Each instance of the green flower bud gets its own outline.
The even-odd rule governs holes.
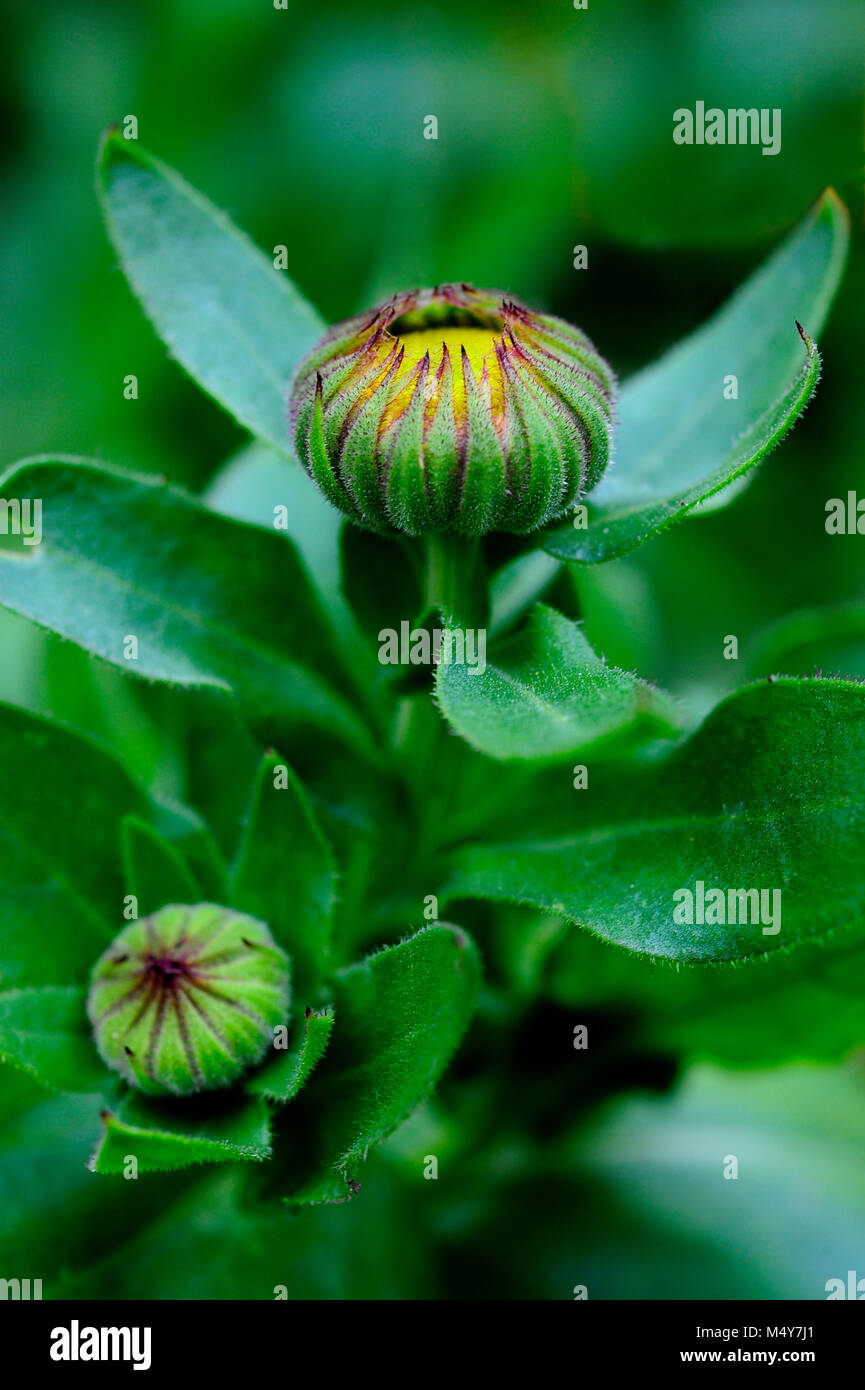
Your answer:
[[[493,530],[526,533],[555,519],[598,482],[610,459],[615,383],[613,373],[580,330],[499,294],[462,284],[400,294],[373,310],[332,327],[300,366],[292,385],[289,416],[299,458],[330,501],[362,526],[381,532],[400,530],[416,536],[449,531],[473,537]]]
[[[228,1086],[249,1066],[261,1060],[273,1038],[273,1028],[286,1021],[290,999],[288,958],[273,940],[267,927],[253,918],[218,905],[202,904],[195,906],[168,906],[125,927],[94,967],[87,1003],[97,1048],[106,1064],[149,1095],[181,1095]]]

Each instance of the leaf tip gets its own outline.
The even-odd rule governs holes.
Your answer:
[[[833,186],[829,184],[822,192],[818,201],[818,209],[820,213],[826,211],[832,216],[840,218],[845,226],[849,226],[850,216],[847,206]]]
[[[109,162],[116,148],[122,139],[120,132],[120,123],[112,120],[102,131],[98,145],[96,163],[97,171],[101,173]]]

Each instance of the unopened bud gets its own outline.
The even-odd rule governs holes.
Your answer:
[[[183,1095],[230,1085],[244,1069],[261,1060],[273,1037],[273,1028],[286,1021],[290,1001],[288,960],[264,924],[246,915],[211,903],[192,906],[168,906],[125,927],[94,967],[87,1004],[97,1047],[105,1063],[149,1095]]]
[[[529,532],[559,517],[599,481],[610,459],[615,389],[614,374],[582,332],[558,318],[529,309],[511,298],[461,284],[400,294],[375,309],[332,327],[298,369],[291,389],[290,422],[299,458],[329,500],[361,525],[380,532],[400,530],[416,536],[449,531],[472,537],[491,531]]]

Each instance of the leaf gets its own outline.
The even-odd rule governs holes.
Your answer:
[[[304,1086],[325,1053],[334,1023],[334,1015],[329,1009],[322,1012],[310,1012],[304,1017],[298,1045],[293,1051],[274,1052],[247,1084],[245,1089],[252,1094],[260,1095],[271,1101],[283,1103],[293,1098]]]
[[[865,602],[854,601],[825,607],[807,609],[786,615],[760,633],[749,650],[747,668],[750,675],[757,676],[780,672],[793,675],[811,675],[817,667],[822,672],[865,678]]]
[[[473,1011],[479,983],[479,960],[473,943],[460,928],[438,924],[337,973],[334,984],[334,1009],[337,1022],[328,1051],[311,1084],[278,1120],[274,1189],[293,1205],[346,1200],[351,1195],[369,1147],[387,1136],[429,1092],[444,1070],[464,1032]]]
[[[291,453],[285,418],[288,386],[295,367],[324,331],[325,324],[284,275],[220,212],[165,165],[112,131],[103,140],[98,161],[98,184],[107,225],[128,280],[160,336],[197,383],[249,430],[283,453]]]
[[[81,460],[39,458],[13,466],[0,481],[14,495],[42,497],[44,512],[43,540],[30,560],[0,556],[0,603],[71,640],[92,654],[139,677],[193,688],[210,686],[233,692],[248,722],[265,738],[317,723],[360,748],[368,748],[369,735],[352,708],[324,682],[340,676],[329,644],[327,623],[294,548],[285,537],[218,516],[181,490],[146,477]],[[138,638],[137,658],[125,655],[128,636]]]
[[[100,1099],[94,1095],[43,1094],[32,1104],[4,1120],[0,1132],[0,1244],[7,1276],[16,1275],[44,1279],[43,1298],[55,1297],[60,1275],[106,1258],[117,1245],[120,1234],[128,1241],[189,1184],[189,1174],[153,1175],[143,1182],[100,1183],[85,1167],[99,1120]]]
[[[32,1076],[40,1085],[56,1090],[96,1094],[110,1079],[94,1048],[85,1009],[85,990],[77,987],[43,986],[10,991],[0,994],[0,1060]]]
[[[125,818],[122,828],[123,854],[128,892],[137,898],[137,916],[148,916],[163,906],[174,903],[197,903],[202,901],[202,889],[177,851],[145,822],[133,816]]]
[[[419,617],[422,604],[421,585],[412,545],[402,536],[381,536],[346,523],[340,534],[339,557],[341,590],[371,651],[377,655],[379,647],[379,631],[389,627],[399,630],[401,621],[413,622]],[[393,671],[393,667],[379,666],[378,673],[382,676]]]
[[[223,1166],[210,1171],[149,1176],[146,1182],[103,1183],[89,1177],[103,1204],[122,1193],[132,1200],[128,1189],[142,1189],[149,1209],[147,1222],[115,1221],[111,1253],[83,1269],[80,1261],[45,1288],[45,1297],[85,1299],[135,1300],[145,1292],[149,1300],[272,1300],[284,1296],[290,1301],[372,1299],[401,1300],[428,1297],[431,1282],[425,1240],[406,1240],[405,1234],[417,1216],[416,1193],[395,1181],[382,1165],[373,1184],[365,1185],[363,1202],[344,1207],[325,1206],[305,1211],[303,1221],[273,1204],[254,1209],[244,1199],[243,1183],[249,1167]],[[185,1180],[190,1189],[180,1201],[166,1202],[153,1197],[153,1187]],[[32,1267],[29,1254],[22,1267]],[[102,1216],[91,1224],[102,1226]]]
[[[477,750],[497,759],[553,760],[589,750],[597,756],[610,746],[621,748],[622,739],[671,734],[675,727],[675,710],[671,699],[644,682],[603,662],[592,649],[579,626],[547,606],[536,604],[523,628],[496,644],[484,666],[466,638],[466,662],[442,662],[437,666],[436,685],[438,702],[449,723]],[[467,664],[469,655],[476,657],[473,665]]]
[[[693,508],[727,487],[718,504],[731,500],[738,489],[728,486],[746,475],[783,437],[811,399],[819,377],[821,359],[811,338],[821,330],[842,274],[847,249],[849,217],[833,190],[828,190],[797,228],[712,320],[626,384],[620,400],[615,461],[590,497],[588,529],[577,529],[570,523],[549,533],[543,543],[547,552],[565,559],[595,564],[624,554],[681,519]],[[737,378],[738,399],[724,399],[725,378]],[[795,320],[805,328],[797,334]]]
[[[303,468],[263,445],[253,441],[231,457],[219,471],[201,497],[209,508],[223,515],[273,530],[278,508],[283,508],[286,533],[296,546],[330,617],[342,634],[350,625],[339,585],[339,544],[344,518],[325,498]]]
[[[121,924],[124,892],[120,861],[120,821],[125,814],[151,817],[166,828],[196,825],[188,813],[158,807],[104,748],[71,730],[10,706],[0,706],[0,972],[4,986],[83,983],[98,956],[110,943]]]
[[[295,545],[321,602],[335,642],[343,655],[343,666],[353,672],[354,684],[368,718],[375,724],[382,716],[373,686],[382,669],[377,660],[377,645],[371,645],[357,629],[352,612],[343,595],[340,580],[340,539],[350,527],[343,516],[331,506],[302,468],[255,441],[228,461],[201,498],[214,511],[273,530],[278,518],[279,526]]]
[[[643,1050],[667,1049],[691,1060],[708,1060],[727,1066],[752,1068],[795,1061],[837,1062],[865,1044],[862,998],[865,987],[865,940],[843,929],[821,941],[744,962],[738,969],[673,966],[616,950],[586,932],[575,932],[558,918],[558,932],[544,968],[544,993],[567,1008],[628,1010],[631,1029]]]
[[[523,614],[539,600],[554,581],[560,572],[561,564],[557,559],[541,550],[532,550],[513,559],[505,564],[495,573],[490,582],[491,611],[489,625],[490,635],[495,636],[512,626]]]
[[[292,958],[293,993],[297,1000],[312,1002],[329,961],[338,875],[332,852],[320,829],[305,792],[298,779],[276,753],[266,753],[259,767],[246,829],[233,876],[230,893],[232,905],[268,924],[276,941]]]
[[[865,686],[839,681],[782,679],[746,687],[721,703],[697,731],[666,760],[636,771],[631,781],[594,767],[588,790],[575,794],[574,829],[551,840],[534,843],[529,836],[507,844],[474,844],[456,852],[447,895],[519,901],[565,917],[630,950],[680,961],[728,961],[775,951],[846,928],[861,936],[865,915]],[[674,910],[684,911],[680,890],[689,890],[696,919],[698,882],[724,893],[739,889],[766,890],[766,904],[734,905],[734,924],[675,921]],[[780,894],[781,927],[774,935],[772,928],[776,889]]]
[[[130,1157],[136,1158],[139,1171],[154,1172],[213,1162],[262,1161],[270,1154],[270,1125],[268,1108],[264,1100],[232,1094],[221,1096],[211,1093],[179,1102],[150,1100],[129,1090],[115,1112],[103,1111],[104,1134],[89,1164],[95,1173],[122,1174]]]

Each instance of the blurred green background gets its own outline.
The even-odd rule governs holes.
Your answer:
[[[446,0],[418,5],[180,0],[130,6],[67,2],[1,7],[7,76],[0,98],[0,467],[30,453],[77,453],[168,476],[200,491],[244,440],[241,431],[168,360],[127,287],[102,227],[92,183],[97,139],[107,123],[136,115],[140,140],[232,216],[267,251],[286,244],[291,277],[327,318],[343,317],[402,286],[453,279],[500,287],[582,325],[623,378],[705,320],[830,183],[848,204],[854,224],[852,261],[822,342],[825,376],[807,416],[731,507],[690,521],[629,557],[574,577],[592,640],[613,662],[658,680],[699,711],[766,665],[865,675],[865,570],[861,538],[825,535],[825,501],[865,487],[865,347],[861,172],[865,6],[857,0],[593,0],[580,12],[567,0]],[[578,947],[551,972],[545,924],[519,922],[501,938],[478,923],[490,980],[479,1022],[441,1095],[395,1137],[355,1203],[278,1222],[234,1209],[230,1175],[209,1176],[206,1201],[173,1182],[183,1219],[129,1215],[130,1245],[90,1244],[84,1265],[75,1241],[105,1200],[83,1169],[72,1100],[23,1111],[18,1081],[6,1094],[7,1140],[43,1157],[17,1176],[42,1211],[38,1228],[3,1212],[4,1259],[55,1269],[54,1289],[118,1296],[267,1298],[278,1283],[293,1297],[570,1297],[579,1283],[594,1297],[822,1297],[825,1280],[865,1267],[865,1079],[856,1056],[825,1067],[809,1046],[812,996],[789,1003],[789,1049],[770,1070],[747,1070],[751,1033],[739,1038],[737,1070],[710,1065],[698,1028],[680,1027],[676,1043],[626,1049],[621,1015],[635,1006],[627,962]],[[702,98],[708,105],[782,108],[783,147],[774,159],[751,147],[676,147],[672,111]],[[44,642],[5,615],[0,623],[0,697],[75,709],[62,681],[81,665],[54,652],[49,700]],[[600,1042],[587,1079],[566,1039],[590,1013]],[[503,998],[532,996],[505,1052],[493,1023]],[[158,759],[159,735],[129,707],[142,769]],[[67,1141],[78,1184],[71,1195],[57,1174]],[[439,1182],[418,1180],[427,1152],[440,1155]],[[60,1235],[56,1225],[72,1194],[82,1216]],[[722,660],[725,635],[739,637],[740,661]],[[739,1155],[739,1180],[720,1177],[725,1155]],[[123,400],[123,377],[138,375],[139,400]],[[120,677],[106,681],[107,700],[128,699]],[[758,1006],[729,1026],[760,1029]],[[574,245],[588,246],[588,270],[573,269]],[[438,117],[438,140],[422,138],[428,114]]]

